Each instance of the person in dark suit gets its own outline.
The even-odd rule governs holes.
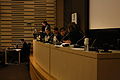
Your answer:
[[[54,35],[53,40],[53,42],[58,42],[59,44],[60,40],[60,33],[58,28],[56,26],[53,30]]]
[[[77,25],[78,24],[72,23],[71,23],[67,26],[66,30],[65,28],[61,28],[60,30],[61,36],[61,42],[66,43],[75,44],[79,44],[77,43],[81,42],[81,39],[84,37],[82,33],[81,35],[81,33]],[[84,42],[82,42],[82,43],[83,43]]]
[[[47,29],[51,30],[51,28],[47,21],[43,21],[42,24],[42,32],[45,32],[46,29],[49,30]]]
[[[24,51],[22,52],[27,53],[28,47],[28,45],[24,39],[21,39],[22,46],[21,51]]]
[[[20,39],[21,43],[22,43],[21,52],[21,62],[26,62],[27,61],[29,57],[29,51],[30,53],[29,48],[29,47],[25,40],[24,39]]]
[[[54,34],[52,33],[50,29],[46,29],[45,32],[44,39],[45,43],[52,43],[53,42],[53,38]]]
[[[66,29],[67,28],[62,27],[61,29],[60,27],[60,42],[64,43],[68,43],[70,41],[69,34]]]

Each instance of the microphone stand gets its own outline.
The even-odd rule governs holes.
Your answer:
[[[79,43],[77,42],[79,42],[85,38],[85,36],[82,37],[82,38],[78,40],[74,46],[75,48],[79,48],[81,46],[77,44]]]
[[[66,38],[70,33],[68,33],[59,41],[62,42],[62,40]]]
[[[97,51],[98,53],[98,49],[95,47],[92,46],[95,44],[96,40],[95,38],[94,40],[89,48],[90,51]]]
[[[75,43],[78,44],[78,42],[79,42],[85,38],[85,36],[82,36],[84,37],[80,39]]]
[[[96,41],[96,38],[91,45],[91,47],[90,45],[91,49]]]

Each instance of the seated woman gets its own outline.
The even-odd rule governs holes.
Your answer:
[[[81,42],[79,41],[83,38],[83,34],[81,34],[79,29],[77,25],[74,23],[72,23],[67,26],[68,36],[69,39],[68,40],[64,40],[63,42],[73,44],[77,44],[79,42]]]

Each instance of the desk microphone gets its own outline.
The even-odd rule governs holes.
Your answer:
[[[90,47],[94,47],[93,46],[96,41],[96,40],[95,38]]]
[[[94,40],[89,48],[90,51],[98,51],[98,49],[92,46],[95,44],[96,40],[95,38]]]
[[[70,33],[67,33],[60,41],[60,42],[67,37]]]
[[[78,40],[74,46],[75,48],[79,48],[81,46],[77,44],[79,43],[79,42],[85,38],[85,36],[82,37],[82,38]]]
[[[79,42],[85,38],[85,36],[82,36],[84,37],[80,39],[75,43],[78,44],[78,42]]]
[[[84,36],[86,35],[81,31],[78,32],[80,33]]]

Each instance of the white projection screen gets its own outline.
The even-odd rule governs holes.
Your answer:
[[[107,29],[116,28],[120,28],[120,0],[89,0],[90,3],[89,4],[90,8],[89,6],[89,12],[90,10],[89,14],[90,12],[89,17],[89,26],[90,24],[89,29]]]

